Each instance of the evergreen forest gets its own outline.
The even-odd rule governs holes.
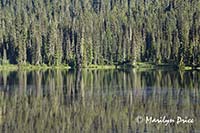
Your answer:
[[[181,65],[200,66],[200,0],[0,0],[0,65],[9,64],[26,65],[24,64],[40,65],[44,64],[48,66],[66,64],[70,66],[79,68],[94,65],[111,65],[123,63],[148,62],[152,62],[156,64],[165,63],[171,63],[177,65]]]

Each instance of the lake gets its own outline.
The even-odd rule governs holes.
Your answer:
[[[101,70],[84,69],[80,70],[61,70],[15,71],[0,71],[0,132],[75,132],[112,132],[116,133],[127,132],[141,133],[168,132],[200,132],[200,71],[194,71],[160,70],[137,70],[133,69],[129,70]]]

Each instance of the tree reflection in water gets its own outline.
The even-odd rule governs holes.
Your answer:
[[[188,71],[184,72],[163,70],[140,71],[134,70],[125,71],[117,70],[93,70],[81,69],[83,70],[71,71],[73,70],[65,71],[58,70],[36,71],[0,72],[0,122],[1,132],[182,132],[184,128],[184,132],[194,132],[200,130],[200,98],[199,94],[200,84],[200,73],[197,71]],[[151,116],[159,118],[159,117],[166,116],[170,118],[176,118],[177,116],[194,118],[194,124],[173,124],[166,126],[163,124],[155,124],[137,123],[136,120],[137,116]]]

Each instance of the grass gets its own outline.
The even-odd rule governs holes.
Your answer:
[[[190,70],[194,69],[190,66],[185,66],[180,68],[176,65],[172,64],[167,64],[163,63],[157,64],[150,62],[137,62],[134,64],[126,64],[119,66],[116,67],[115,65],[95,65],[93,64],[82,68],[91,69],[124,69],[131,69],[133,68],[142,70],[155,69],[171,69],[176,68],[182,70]],[[4,64],[6,65],[0,65],[0,71],[5,71],[5,70],[9,71],[26,70],[39,70],[56,69],[63,69],[61,70],[67,69],[71,69],[71,67],[66,64],[63,64],[55,66],[48,66],[44,64],[42,65],[32,65],[28,64],[22,65]],[[195,68],[199,70],[200,70],[200,67]]]
[[[42,70],[51,69],[69,69],[71,68],[67,65],[62,64],[60,65],[54,66],[56,65],[48,66],[44,64],[42,65],[33,65],[27,64],[29,65],[23,65],[18,67],[19,69],[32,70],[37,70],[44,69]]]
[[[192,70],[193,68],[189,66],[186,66],[182,69],[185,70]]]
[[[12,71],[21,70],[39,70],[43,69],[41,70],[52,69],[69,69],[71,68],[67,65],[52,66],[42,65],[32,65],[28,64],[22,65],[17,65],[7,64],[5,65],[0,65],[0,70],[10,70],[8,71],[14,70]]]
[[[129,63],[128,66],[131,67],[138,69],[156,69],[159,68],[157,69],[166,68],[176,68],[176,65],[171,64],[167,64],[163,63],[158,64],[151,62],[135,62],[137,63],[130,65]]]
[[[157,69],[168,68],[174,68],[184,70],[192,70],[193,69],[192,66],[185,66],[179,67],[178,65],[169,63],[162,63],[158,64],[146,62],[137,62],[139,63],[135,63],[137,64],[137,68],[153,68]]]
[[[84,68],[95,69],[115,69],[116,68],[115,65],[90,65]]]
[[[17,65],[7,64],[5,65],[0,65],[0,70],[7,70],[12,71],[13,70],[14,71],[18,69]]]
[[[153,63],[147,62],[137,62],[136,65],[133,66],[136,68],[154,68],[155,65]]]

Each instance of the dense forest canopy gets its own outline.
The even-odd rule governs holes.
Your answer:
[[[8,63],[15,64],[26,64],[28,63],[36,65],[43,64],[52,65],[67,64],[79,67],[86,66],[92,64],[113,64],[121,62],[128,62],[145,61],[159,63],[173,63],[178,64],[183,63],[187,65],[200,65],[200,0],[0,0],[0,64]]]

